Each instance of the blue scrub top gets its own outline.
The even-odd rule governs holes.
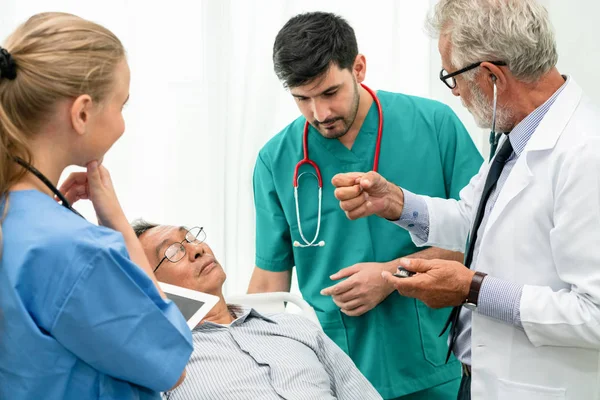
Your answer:
[[[0,399],[159,399],[159,391],[165,391],[174,385],[185,367],[192,350],[191,333],[175,304],[162,298],[147,274],[130,260],[122,235],[112,230],[94,225],[61,206],[48,196],[38,191],[10,192],[8,212],[2,224],[2,253],[0,263]]]

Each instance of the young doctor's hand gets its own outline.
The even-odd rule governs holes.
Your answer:
[[[399,294],[408,297],[416,298],[422,301],[431,308],[440,308],[461,305],[467,299],[474,272],[459,262],[444,260],[434,260],[412,259],[403,258],[399,261],[401,266],[410,271],[418,273],[411,277],[405,278],[394,277],[389,271],[382,272],[382,276],[395,287]]]
[[[359,172],[337,174],[332,178],[332,183],[336,188],[334,194],[336,198],[340,201],[340,207],[346,214],[349,219],[353,220],[372,215],[376,215],[391,220],[395,220],[399,219],[402,211],[404,198],[402,190],[397,186],[389,182],[382,176],[376,172],[372,171],[367,173],[357,173]]]
[[[326,288],[321,291],[321,295],[330,296],[343,313],[349,316],[359,316],[374,308],[386,298],[394,291],[394,286],[388,283],[382,276],[382,271],[390,269],[388,263],[381,263],[370,262],[366,263],[359,263],[341,270],[331,276],[331,280],[347,279],[332,286]]]

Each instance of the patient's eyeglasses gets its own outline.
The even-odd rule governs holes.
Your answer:
[[[167,260],[173,263],[177,263],[179,261],[185,256],[186,252],[185,246],[182,244],[186,242],[194,244],[199,244],[203,243],[206,239],[206,233],[202,227],[193,227],[187,231],[184,239],[180,242],[174,243],[169,246],[165,251],[163,259],[159,263],[154,269],[155,273],[157,270],[164,261]]]

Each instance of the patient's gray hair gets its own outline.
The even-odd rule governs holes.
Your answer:
[[[531,83],[536,81],[555,66],[558,60],[554,34],[546,9],[535,0],[440,0],[427,22],[428,31],[432,37],[448,35],[452,50],[451,59],[453,66],[458,69],[479,61],[505,61],[512,73],[518,80]],[[480,68],[464,75],[467,80],[472,80]]]
[[[140,218],[135,220],[131,223],[131,225],[135,233],[138,238],[144,233],[149,230],[158,226],[158,224],[151,223]]]

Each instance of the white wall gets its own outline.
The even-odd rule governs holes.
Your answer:
[[[547,0],[543,1],[550,14],[551,20],[555,28],[559,55],[558,67],[561,73],[572,75],[585,91],[596,103],[600,105],[600,78],[598,74],[600,67],[600,26],[598,17],[600,13],[600,2],[591,0]]]
[[[72,0],[3,0],[0,15],[0,41],[22,21],[33,13],[50,10],[71,12],[103,24],[116,33],[125,44],[132,73],[131,100],[125,112],[127,127],[125,134],[106,157],[105,164],[110,169],[121,203],[130,219],[141,217],[161,223],[205,226],[208,241],[230,275],[225,289],[231,293],[244,293],[254,264],[254,218],[251,177],[256,154],[264,143],[298,114],[292,99],[277,80],[272,69],[271,50],[276,33],[293,14],[310,10],[333,11],[346,17],[356,30],[360,51],[367,56],[368,70],[366,84],[376,88],[435,98],[450,104],[464,122],[482,151],[486,153],[487,134],[476,128],[469,114],[438,79],[440,64],[436,43],[428,39],[422,29],[429,4],[436,1],[386,0],[367,2],[352,0],[253,0],[216,0],[155,2],[106,0],[102,2],[84,2]],[[590,0],[546,1],[556,28],[561,59],[559,65],[564,73],[573,73],[590,95],[598,100],[597,88],[598,30],[594,19],[600,7]],[[83,204],[77,206],[88,219],[95,220],[91,206]]]

